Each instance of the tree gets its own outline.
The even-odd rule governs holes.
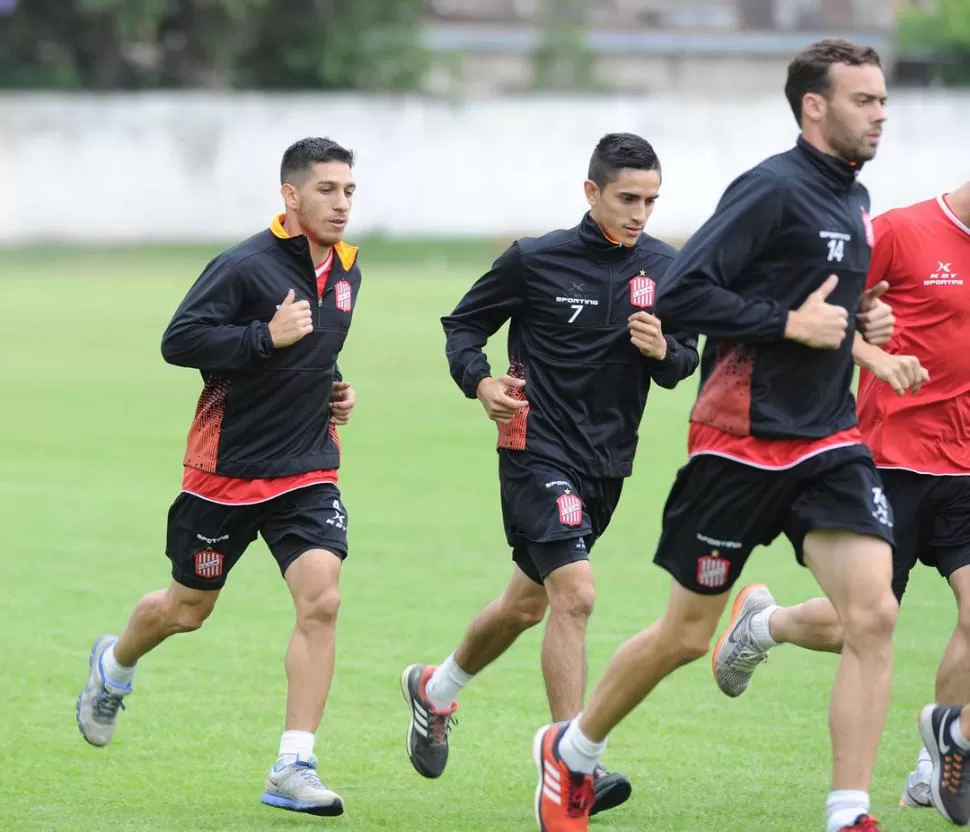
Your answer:
[[[0,88],[113,89],[180,88],[366,89],[373,90],[412,88],[419,84],[429,64],[419,41],[422,0],[130,0],[21,0],[0,24]]]
[[[935,80],[945,84],[959,84],[970,85],[970,3],[966,0],[938,0],[934,7],[912,7],[903,9],[900,19],[899,40],[902,53],[905,57],[925,59],[934,65]]]

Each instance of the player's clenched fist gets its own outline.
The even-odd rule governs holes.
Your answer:
[[[309,302],[305,300],[295,301],[295,291],[291,288],[269,323],[269,328],[274,348],[283,348],[294,344],[312,331],[312,314]]]
[[[838,349],[845,338],[848,325],[848,312],[844,307],[827,303],[827,298],[834,290],[838,283],[838,277],[833,274],[816,290],[810,294],[800,308],[789,313],[784,337],[818,349]]]
[[[661,322],[657,317],[645,312],[636,312],[628,318],[628,327],[631,337],[631,343],[646,357],[662,361],[667,355],[667,343],[662,331]]]
[[[517,412],[529,405],[523,392],[525,380],[508,376],[503,376],[498,378],[489,377],[481,380],[477,388],[477,396],[485,409],[490,419],[500,424],[509,424]]]

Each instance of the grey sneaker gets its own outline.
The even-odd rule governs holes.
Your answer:
[[[909,774],[899,803],[900,807],[909,808],[933,808],[929,772],[917,768]]]
[[[274,807],[316,816],[340,816],[344,810],[342,798],[322,783],[317,773],[317,759],[312,756],[307,759],[279,758],[269,773],[265,790],[261,798],[261,803]]]
[[[435,668],[428,665],[414,664],[404,669],[401,679],[402,693],[411,713],[406,742],[407,754],[415,770],[424,777],[434,779],[440,777],[446,767],[449,751],[449,735],[454,721],[453,716],[459,705],[454,701],[449,709],[442,711],[436,710],[425,694],[425,688]]]
[[[970,753],[957,746],[951,735],[951,726],[960,718],[961,706],[950,706],[928,705],[922,709],[919,719],[920,734],[932,760],[932,769],[930,784],[933,803],[939,812],[954,825],[963,826],[970,825]]]
[[[737,697],[747,689],[757,667],[767,659],[767,651],[758,645],[751,630],[751,619],[753,615],[775,604],[775,600],[765,585],[753,584],[742,589],[735,600],[729,624],[715,646],[712,657],[712,669],[718,687],[728,696]]]
[[[98,747],[106,746],[112,740],[117,724],[119,711],[124,708],[123,698],[132,692],[131,683],[125,688],[107,687],[104,678],[101,663],[104,652],[118,640],[115,635],[103,635],[94,642],[89,658],[89,674],[87,682],[76,701],[76,722],[80,732],[87,742]]]

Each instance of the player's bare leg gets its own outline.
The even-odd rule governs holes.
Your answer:
[[[302,554],[287,569],[284,577],[293,598],[296,612],[296,625],[288,647],[285,662],[288,686],[285,726],[278,759],[269,774],[262,802],[275,807],[314,815],[331,816],[343,814],[342,799],[320,781],[313,752],[315,734],[321,722],[332,680],[335,660],[335,631],[340,602],[339,575],[342,562],[337,555],[322,549],[313,549]]]
[[[506,652],[522,633],[541,622],[545,616],[548,601],[545,587],[533,581],[515,565],[513,574],[504,592],[485,607],[475,618],[454,654],[457,665],[470,676],[476,675]]]
[[[949,578],[958,606],[958,622],[943,655],[937,673],[935,690],[936,702],[965,704],[970,702],[970,566],[965,566],[952,573]]]
[[[890,698],[892,666],[892,636],[898,613],[898,604],[891,590],[892,558],[890,546],[877,538],[836,530],[817,530],[808,534],[804,543],[805,561],[835,608],[843,625],[843,648],[830,703],[829,724],[833,750],[832,792],[828,801],[829,832],[851,826],[859,816],[868,815],[871,779]]]
[[[595,584],[591,564],[586,560],[572,563],[555,570],[546,577],[545,586],[549,598],[550,612],[542,647],[542,668],[552,720],[558,722],[573,718],[578,714],[582,706],[587,678],[586,631],[595,601]]]
[[[189,588],[173,581],[168,588],[152,592],[140,599],[120,636],[106,635],[99,637],[90,652],[88,680],[76,702],[76,720],[83,737],[93,745],[106,746],[113,738],[124,697],[133,691],[132,682],[138,660],[171,636],[199,629],[212,611],[219,594],[218,590],[205,591]]]
[[[544,728],[537,734],[533,749],[539,776],[535,809],[540,828],[581,832],[587,828],[587,820],[594,795],[593,776],[605,747],[608,734],[666,677],[679,667],[704,655],[728,598],[727,592],[712,597],[693,593],[674,582],[665,616],[623,644],[614,655],[582,714],[566,726],[552,725]]]
[[[771,637],[778,644],[790,643],[808,650],[823,652],[842,653],[843,633],[836,610],[827,598],[819,597],[791,607],[780,607],[771,615],[769,624]]]

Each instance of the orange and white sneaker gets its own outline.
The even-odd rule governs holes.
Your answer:
[[[588,832],[590,811],[595,800],[594,776],[571,771],[559,757],[558,744],[569,723],[560,723],[547,726],[538,731],[533,742],[533,758],[538,771],[538,783],[535,794],[535,816],[540,832]]]

